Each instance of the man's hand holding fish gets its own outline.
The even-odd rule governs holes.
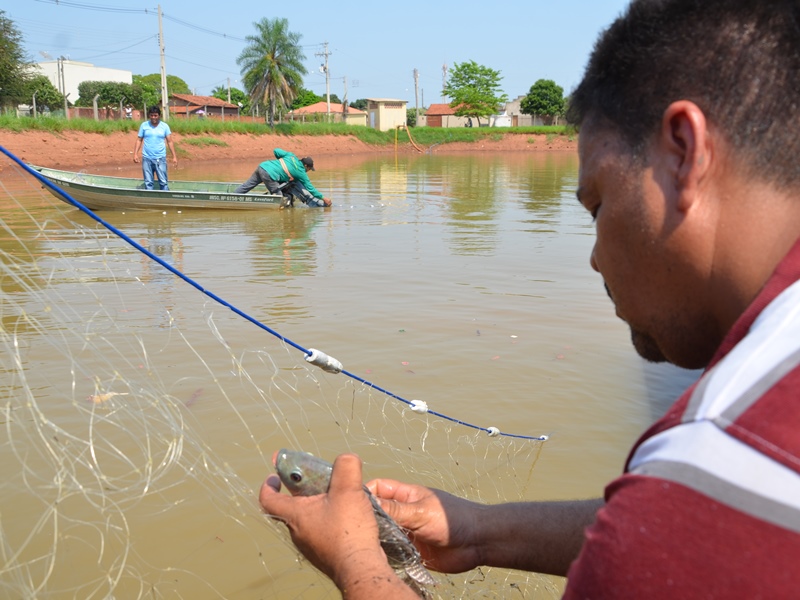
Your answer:
[[[367,487],[374,496],[380,500],[381,506],[394,520],[410,533],[425,565],[439,572],[456,573],[467,571],[482,564],[479,548],[467,538],[478,531],[476,520],[480,519],[480,505],[439,490],[389,479],[376,479],[367,483]]]
[[[534,571],[564,576],[583,541],[583,531],[592,521],[596,512],[602,505],[601,499],[548,502],[521,502],[490,505],[473,502],[433,488],[386,479],[375,479],[366,485],[380,501],[382,509],[409,533],[427,566],[439,572],[460,573],[483,565]]]
[[[419,596],[397,576],[388,563],[379,542],[378,527],[368,495],[364,493],[361,461],[356,455],[342,454],[335,460],[328,493],[309,496],[291,496],[279,493],[281,485],[277,475],[271,475],[261,487],[260,502],[265,512],[285,522],[295,545],[313,565],[333,580],[342,593],[343,598],[375,597],[417,600]]]

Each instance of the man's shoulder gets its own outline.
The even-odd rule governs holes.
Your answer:
[[[285,158],[283,159],[290,158],[297,158],[296,155],[289,151],[284,150],[280,148],[275,148],[273,152],[277,159]]]

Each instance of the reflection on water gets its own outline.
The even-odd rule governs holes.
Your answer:
[[[246,215],[229,212],[131,215],[106,213],[110,221],[136,239],[144,240],[206,287],[308,347],[332,348],[360,373],[381,377],[379,384],[444,404],[438,408],[475,422],[483,422],[485,402],[490,398],[502,430],[525,428],[526,433],[554,432],[538,472],[559,469],[558,479],[569,479],[568,487],[542,490],[546,496],[594,491],[618,471],[632,442],[696,374],[644,363],[633,352],[626,326],[615,318],[599,278],[588,265],[594,233],[590,218],[576,201],[577,157],[572,153],[338,157],[322,159],[312,181],[336,202],[334,209],[321,211],[303,208]],[[189,163],[174,178],[237,180],[247,176],[252,166],[216,164],[212,174]],[[155,278],[166,286],[182,284],[143,259],[140,279]],[[415,368],[395,369],[401,363],[413,364]]]
[[[341,360],[349,371],[406,398],[424,399],[433,410],[482,426],[525,435],[551,434],[551,439],[517,471],[527,475],[522,490],[529,499],[595,496],[621,469],[631,443],[696,374],[645,363],[634,354],[626,326],[618,320],[589,259],[594,233],[590,218],[575,200],[577,160],[573,154],[333,157],[318,161],[313,183],[336,202],[333,208],[255,211],[105,212],[102,217],[201,287],[301,345],[321,349]],[[373,475],[416,476],[428,483],[449,472],[455,490],[483,494],[520,485],[497,470],[466,469],[434,434],[420,433],[392,408],[363,409],[355,390],[333,376],[305,377],[289,349],[109,233],[78,210],[57,210],[27,183],[0,194],[5,228],[0,230],[2,331],[12,332],[31,380],[19,381],[9,363],[1,361],[3,405],[29,392],[83,428],[86,410],[109,428],[115,402],[149,401],[143,414],[163,415],[162,425],[140,435],[135,422],[121,434],[108,430],[112,460],[138,450],[175,452],[169,426],[175,419],[190,421],[213,452],[202,458],[226,464],[247,484],[247,501],[269,468],[269,453],[292,442],[327,454],[357,446]],[[148,505],[126,509],[125,518],[139,524],[136,553],[152,565],[203,572],[225,598],[259,598],[268,582],[255,580],[245,566],[257,561],[256,572],[282,573],[295,568],[284,544],[263,548],[241,532],[208,521],[200,484],[181,472],[163,493],[173,509],[150,515]],[[244,180],[254,165],[188,165],[171,174],[176,179]],[[14,483],[16,460],[28,450],[22,441],[2,445],[0,475]],[[20,516],[42,509],[12,487],[4,492],[3,504]],[[140,398],[134,386],[121,386],[139,379],[167,392],[177,408],[173,415],[159,396]],[[70,361],[52,351],[73,333],[81,344]],[[437,467],[396,472],[399,462],[430,458]],[[287,587],[281,597],[302,597],[312,587],[298,570],[299,588]],[[373,437],[358,446],[350,420],[359,420]],[[28,465],[32,474],[48,457],[44,451]],[[40,436],[61,445],[64,431]],[[123,465],[138,474],[139,460]],[[179,532],[166,544],[162,531]],[[399,430],[403,445],[388,439]],[[297,380],[287,387],[277,374]],[[187,494],[185,486],[195,484],[201,491]],[[245,422],[250,440],[240,435]]]
[[[429,398],[440,409],[475,422],[484,422],[486,401],[492,404],[501,429],[556,434],[538,467],[540,476],[551,466],[567,487],[541,490],[547,496],[594,491],[619,470],[632,442],[696,374],[644,363],[633,351],[626,326],[615,318],[599,278],[588,265],[594,231],[589,217],[576,201],[577,157],[571,153],[372,157],[350,164],[324,166],[314,173],[314,184],[337,201],[333,211],[294,210],[292,218],[284,213],[248,230],[254,241],[246,254],[235,257],[249,262],[240,286],[231,282],[231,291],[238,299],[256,295],[258,311],[313,347],[334,348],[358,374],[369,374],[412,397]],[[220,268],[234,259],[216,243]],[[215,279],[217,269],[202,275]]]

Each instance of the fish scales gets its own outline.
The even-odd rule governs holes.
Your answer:
[[[435,580],[423,564],[419,553],[402,529],[381,507],[374,495],[364,485],[364,489],[371,502],[378,526],[380,543],[390,565],[402,580],[413,589],[422,599],[431,597],[424,586],[435,584]],[[332,464],[308,453],[283,449],[278,452],[276,462],[276,470],[282,482],[293,495],[311,496],[327,492],[332,471]]]

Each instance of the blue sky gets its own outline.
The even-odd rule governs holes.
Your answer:
[[[471,60],[501,72],[501,89],[512,99],[525,94],[537,79],[552,79],[568,93],[578,83],[592,47],[600,31],[625,9],[628,0],[514,0],[492,7],[492,3],[406,0],[392,4],[350,3],[309,0],[276,3],[261,1],[161,0],[167,72],[182,78],[196,94],[208,95],[215,86],[243,88],[237,58],[246,44],[244,38],[255,33],[253,23],[263,18],[288,18],[290,30],[302,35],[300,43],[306,56],[305,87],[324,97],[326,85],[325,76],[320,70],[327,41],[330,92],[343,98],[346,78],[348,101],[363,98],[396,98],[415,106],[414,68],[418,70],[419,106],[440,102],[444,67]],[[39,61],[60,56],[144,75],[160,72],[157,5],[146,0],[17,0],[10,6],[0,7],[21,31],[29,58]]]

